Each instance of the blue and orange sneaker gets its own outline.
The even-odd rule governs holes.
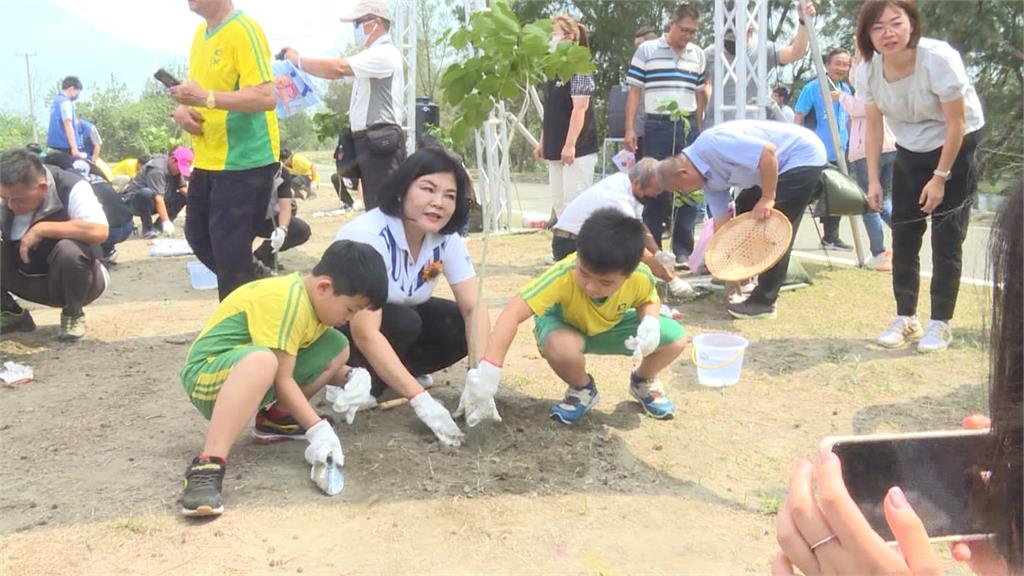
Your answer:
[[[589,382],[585,387],[580,389],[568,387],[565,396],[561,402],[552,406],[549,411],[550,417],[560,421],[565,424],[572,424],[579,420],[596,405],[599,399],[599,394],[592,376]]]
[[[647,414],[656,419],[673,419],[675,414],[674,402],[665,395],[663,386],[659,380],[655,379],[648,380],[640,378],[634,372],[631,373],[629,390],[631,396],[639,402]]]

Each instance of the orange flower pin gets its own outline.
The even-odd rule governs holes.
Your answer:
[[[425,282],[429,282],[435,279],[443,270],[443,266],[441,262],[437,260],[432,260],[425,265],[422,271],[422,277]]]

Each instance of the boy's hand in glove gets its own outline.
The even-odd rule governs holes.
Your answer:
[[[634,351],[639,349],[643,356],[647,356],[654,352],[658,347],[660,343],[660,322],[658,317],[646,315],[639,325],[636,335],[626,339],[625,344],[626,348]]]
[[[446,408],[434,399],[425,390],[412,398],[410,402],[418,418],[431,429],[440,441],[445,445],[456,447],[461,445],[464,435],[455,422]]]
[[[344,458],[340,441],[328,420],[324,419],[305,432],[305,436],[309,443],[304,455],[307,462],[311,465],[318,463],[326,463],[329,454],[337,466],[343,466]]]
[[[377,401],[371,394],[371,378],[369,372],[364,368],[351,368],[346,383],[344,387],[330,386],[325,387],[325,399],[332,404],[332,408],[336,413],[344,414],[347,423],[352,425],[357,411],[371,409],[377,405]]]
[[[455,417],[464,416],[468,426],[472,427],[484,420],[489,419],[500,422],[501,418],[496,408],[494,397],[500,382],[501,374],[501,369],[488,361],[482,360],[478,367],[467,372],[466,381],[458,407],[454,413]]]

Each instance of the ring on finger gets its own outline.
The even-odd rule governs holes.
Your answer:
[[[812,553],[818,548],[823,546],[832,541],[836,539],[836,535],[830,534],[810,546],[810,550]]]

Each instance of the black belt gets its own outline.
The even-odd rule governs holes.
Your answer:
[[[352,136],[354,140],[355,139],[364,138],[367,134],[368,130],[364,129],[365,130],[361,130],[352,132]]]
[[[553,236],[561,238],[572,240],[576,239],[577,235],[563,230],[557,229],[553,229]]]

